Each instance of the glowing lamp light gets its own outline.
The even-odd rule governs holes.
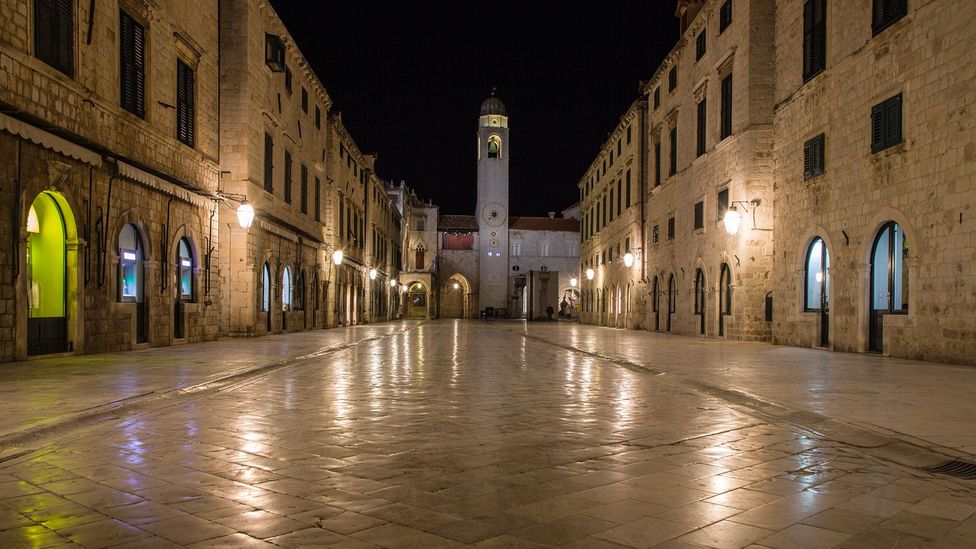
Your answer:
[[[27,222],[27,227],[26,225],[27,232],[36,234],[39,233],[39,222],[35,208],[31,206],[28,213]]]
[[[184,258],[182,259],[181,260],[181,266],[184,267],[192,267],[192,262],[188,259]]]
[[[634,263],[635,259],[634,255],[629,252],[624,255],[624,256],[623,260],[626,267],[632,267]]]
[[[397,280],[393,279],[391,280],[390,281],[390,286],[394,288],[398,285],[398,284]]]
[[[236,212],[240,227],[245,229],[249,229],[253,222],[255,215],[255,211],[253,207],[245,201],[237,208]]]
[[[726,213],[723,220],[726,230],[729,235],[735,235],[738,231],[741,220],[741,216],[733,205]]]
[[[452,286],[454,290],[458,290],[460,287],[459,283],[455,282],[454,282]]]
[[[595,272],[592,268],[588,268],[586,271],[586,278],[591,281],[593,280],[595,276]]]
[[[571,287],[575,288],[578,284],[578,279],[575,277],[571,277],[570,282]]]
[[[137,258],[136,254],[133,252],[124,251],[126,252],[123,252],[123,258],[124,260],[135,261]]]
[[[370,279],[373,280],[375,280],[377,276],[377,272],[376,269],[370,269],[368,274]]]
[[[335,250],[332,255],[332,259],[335,265],[341,265],[344,257],[344,253],[340,250]]]
[[[823,282],[824,277],[823,272],[817,272],[815,275],[816,282],[821,283]]]

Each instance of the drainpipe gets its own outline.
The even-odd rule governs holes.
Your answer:
[[[168,246],[168,239],[170,235],[171,211],[171,206],[173,199],[172,195],[167,202],[167,207],[166,222],[163,229],[163,237],[161,245],[162,251],[162,256],[161,291],[161,295],[163,295],[168,286],[168,274],[169,270],[168,259],[169,255]]]
[[[91,280],[91,246],[92,246],[91,237],[92,207],[93,189],[93,166],[89,165],[89,179],[86,221],[84,228],[85,250],[84,281],[86,288]]]
[[[104,221],[102,229],[102,241],[100,249],[99,281],[98,286],[103,287],[105,283],[107,263],[108,245],[108,235],[111,206],[111,199],[114,180],[118,177],[118,163],[114,164],[113,173],[109,179],[107,192],[105,213],[104,214]]]
[[[20,214],[22,163],[22,139],[17,139],[17,166],[15,182],[15,194],[14,198],[11,202],[12,206],[12,212],[13,226],[11,246],[12,250],[11,256],[13,259],[13,275],[12,282],[15,282],[20,273],[19,238],[21,227],[20,218]]]

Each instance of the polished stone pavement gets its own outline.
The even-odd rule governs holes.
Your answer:
[[[893,444],[860,444],[877,438],[967,458],[976,448],[976,434],[964,428],[973,398],[976,369],[838,353],[624,331],[562,323],[441,321],[426,323],[396,323],[115,354],[0,365],[0,433],[9,441],[0,460],[0,547],[175,547],[446,547],[469,544],[481,547],[964,547],[976,540],[976,482],[933,476],[905,465],[904,452],[888,456],[880,449]]]

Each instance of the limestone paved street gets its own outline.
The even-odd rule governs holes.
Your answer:
[[[631,332],[562,323],[440,321],[421,324],[397,323],[72,359],[59,375],[57,358],[5,366],[0,377],[2,432],[8,442],[0,460],[0,547],[172,547],[455,547],[651,547],[964,547],[976,540],[976,482],[928,474],[911,466],[940,452],[970,459],[976,442],[966,425],[976,373],[973,369],[847,354]],[[120,398],[134,406],[109,405]]]

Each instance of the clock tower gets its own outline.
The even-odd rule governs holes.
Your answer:
[[[481,104],[478,132],[478,190],[476,212],[479,228],[479,306],[482,310],[488,307],[508,309],[509,251],[508,231],[509,223],[508,211],[509,201],[509,156],[510,148],[507,109],[493,90],[491,96]]]

